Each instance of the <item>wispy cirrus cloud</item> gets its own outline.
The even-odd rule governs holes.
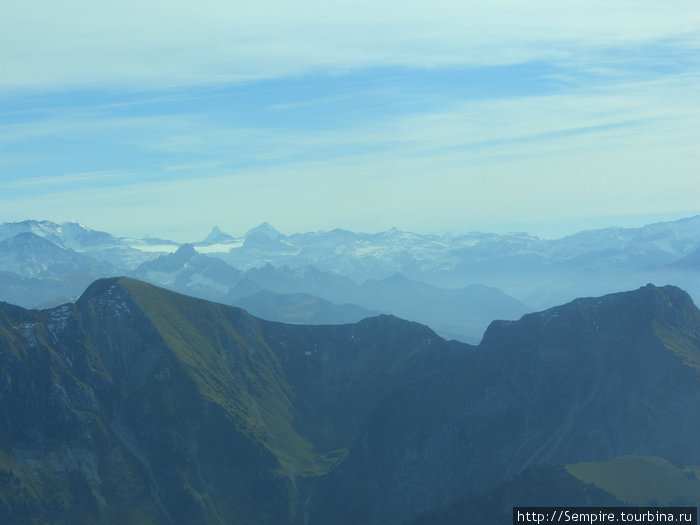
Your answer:
[[[641,0],[557,2],[553,0],[480,2],[439,1],[323,2],[316,0],[291,3],[273,0],[254,4],[213,0],[143,4],[134,0],[100,2],[29,0],[5,4],[0,24],[0,61],[4,67],[0,89],[63,89],[95,86],[140,89],[228,83],[303,74],[319,70],[342,71],[372,67],[402,66],[412,68],[456,67],[520,63],[535,60],[574,62],[598,60],[608,49],[624,50],[661,41],[676,50],[697,49],[700,8],[694,0],[677,0],[670,4]]]
[[[394,225],[417,230],[455,228],[489,220],[567,221],[597,215],[660,213],[696,208],[700,104],[700,3],[689,0],[663,4],[646,0],[592,1],[404,2],[269,2],[245,5],[218,0],[160,3],[26,0],[4,4],[0,25],[0,205],[6,219],[50,213],[55,220],[81,209],[81,220],[115,232],[128,221],[134,228],[145,221],[166,231],[207,230],[220,217],[249,226],[267,219],[288,230],[341,226],[375,230]]]

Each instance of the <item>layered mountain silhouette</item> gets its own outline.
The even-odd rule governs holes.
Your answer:
[[[427,324],[442,336],[476,344],[492,319],[515,319],[526,312],[541,310],[583,296],[597,296],[636,288],[648,282],[680,286],[697,300],[700,295],[698,252],[700,245],[700,216],[632,228],[611,228],[581,232],[558,239],[542,239],[523,233],[499,234],[472,232],[450,235],[424,235],[393,229],[377,233],[362,233],[339,229],[286,235],[265,222],[241,236],[230,235],[215,226],[203,241],[187,245],[160,238],[120,238],[73,222],[59,223],[32,220],[0,224],[0,300],[30,308],[52,306],[75,300],[90,282],[102,277],[125,275],[198,297],[234,305],[256,293],[281,294],[266,312],[274,320],[311,320],[319,316],[330,322],[344,322],[344,316],[333,317],[340,305],[351,304]],[[288,294],[307,294],[315,297],[315,305],[306,301],[291,301]]]
[[[259,291],[233,302],[233,304],[260,318],[295,324],[342,324],[358,322],[368,317],[379,315],[380,312],[369,310],[360,306],[351,304],[344,304],[338,305],[308,294],[300,293],[279,294],[263,291]]]
[[[429,325],[443,336],[473,343],[479,341],[490,321],[497,318],[515,319],[528,311],[528,307],[494,287],[476,285],[450,290],[414,281],[399,274],[380,280],[371,280],[358,284],[348,277],[320,270],[312,265],[294,269],[287,266],[278,268],[268,264],[260,268],[253,268],[243,273],[217,258],[198,253],[193,245],[185,244],[172,254],[163,255],[141,265],[131,274],[136,277],[190,295],[231,305],[240,306],[266,319],[305,324],[339,324],[356,321],[379,312],[390,314]],[[254,232],[266,238],[261,232]]]
[[[480,346],[444,341],[426,326],[389,316],[371,317],[353,325],[301,326],[260,320],[237,308],[188,297],[132,279],[114,278],[95,281],[75,303],[46,310],[31,310],[0,303],[0,523],[283,524],[404,524],[471,510],[474,523],[501,523],[490,510],[523,505],[619,502],[630,504],[696,499],[695,473],[700,465],[700,313],[685,292],[673,287],[646,286],[635,291],[577,301],[514,321],[492,322]],[[642,480],[644,473],[675,481],[677,490],[664,493],[618,480]]]
[[[67,247],[62,247],[47,239],[34,233],[29,231],[19,233],[0,242],[0,298],[27,307],[33,307],[44,304],[55,305],[74,299],[98,276],[110,276],[120,273],[112,266]]]
[[[225,298],[229,291],[242,277],[242,273],[221,260],[198,253],[191,244],[184,244],[174,253],[160,256],[139,266],[133,273],[135,277],[193,295],[200,296],[213,300],[221,300]]]

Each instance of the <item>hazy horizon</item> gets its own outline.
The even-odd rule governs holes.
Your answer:
[[[28,217],[15,221],[5,221],[5,223],[23,222],[28,220],[47,221],[57,223],[77,223],[91,230],[104,231],[119,238],[130,238],[137,239],[158,238],[182,244],[199,242],[204,240],[214,228],[219,228],[223,233],[239,238],[244,237],[247,232],[266,223],[285,236],[318,232],[328,232],[338,229],[363,234],[377,234],[396,228],[401,231],[421,235],[431,235],[444,236],[474,233],[505,235],[512,234],[526,234],[544,240],[557,240],[577,233],[612,228],[634,229],[658,223],[675,221],[692,218],[700,214],[686,213],[679,213],[653,216],[603,217],[569,223],[558,228],[553,228],[551,222],[543,225],[523,223],[512,224],[522,229],[508,229],[506,225],[500,228],[473,228],[462,230],[428,231],[422,230],[408,230],[394,226],[381,230],[355,230],[341,226],[321,229],[297,230],[289,230],[267,221],[248,225],[217,223],[188,237],[167,237],[144,229],[136,231],[128,231],[121,229],[111,230],[99,228],[82,220],[74,218],[66,221],[58,221],[45,217]]]

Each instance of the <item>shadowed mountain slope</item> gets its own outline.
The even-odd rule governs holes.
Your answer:
[[[188,297],[131,279],[115,278],[95,281],[75,304],[36,312],[0,303],[0,520],[4,523],[115,523],[398,524],[460,501],[483,501],[478,494],[514,494],[511,483],[533,473],[544,490],[566,479],[575,494],[589,494],[582,484],[601,479],[598,468],[577,473],[548,465],[607,462],[624,455],[654,456],[677,465],[700,465],[700,313],[679,288],[647,286],[633,292],[577,301],[511,322],[493,322],[479,347],[444,341],[427,327],[388,316],[370,318],[352,325],[298,326],[259,320],[239,309]]]

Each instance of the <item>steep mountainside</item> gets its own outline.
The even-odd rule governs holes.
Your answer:
[[[661,469],[668,479],[676,479],[671,464],[687,474],[700,460],[700,313],[679,288],[647,286],[636,291],[577,301],[512,322],[493,322],[479,347],[444,341],[427,327],[388,316],[373,317],[352,325],[298,326],[258,320],[239,309],[191,298],[131,279],[117,278],[96,281],[76,303],[38,312],[0,303],[0,523],[113,524],[227,523],[339,525],[404,523],[451,505],[467,504],[484,512],[492,505],[538,504],[540,494],[559,495],[558,503],[631,499],[607,480],[630,464],[614,459],[621,456],[656,457],[633,462],[635,472]],[[692,482],[683,493],[694,497]]]

